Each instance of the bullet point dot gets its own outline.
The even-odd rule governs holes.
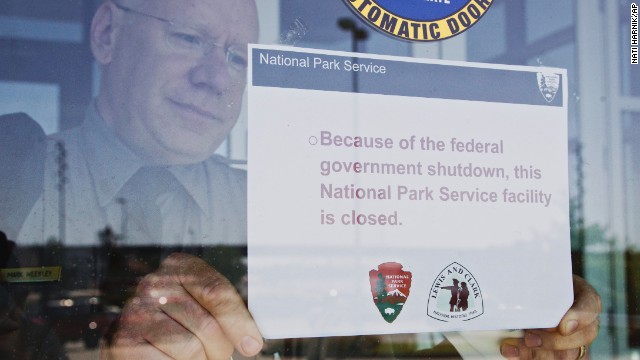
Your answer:
[[[317,144],[318,140],[315,136],[311,136],[309,139],[309,144],[311,145],[315,145]]]

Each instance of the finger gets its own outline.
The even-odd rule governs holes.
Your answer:
[[[205,359],[206,357],[203,345],[197,337],[163,311],[161,306],[171,294],[175,292],[166,280],[166,277],[150,274],[141,281],[136,292],[137,296],[129,301],[123,310],[116,338],[116,343],[118,354],[126,354],[127,351],[131,353],[128,358],[134,358],[134,354],[151,354],[150,346],[174,359]],[[196,303],[192,298],[191,302]],[[183,294],[187,293],[181,290]]]
[[[112,341],[107,348],[101,351],[101,359],[115,360],[136,358],[139,359],[172,359],[170,357],[146,341],[142,335],[146,332],[145,324],[149,324],[147,313],[140,311],[140,298],[134,298],[127,302],[120,317],[119,322],[118,331],[115,333]]]
[[[503,357],[510,360],[566,360],[577,360],[580,352],[579,347],[565,350],[549,350],[537,348],[529,348],[525,343],[523,338],[509,338],[502,341],[500,350]],[[587,351],[582,359],[587,360],[590,358],[587,347]]]
[[[589,326],[595,322],[599,315],[602,309],[602,305],[600,297],[594,288],[583,279],[575,275],[573,276],[574,295],[574,302],[572,306],[561,320],[558,326],[558,331],[563,335],[569,335],[584,327]]]
[[[200,339],[186,329],[181,325],[163,313],[157,313],[152,320],[154,325],[149,327],[147,332],[145,333],[144,338],[148,343],[161,351],[173,359],[189,359],[206,360],[207,356]],[[230,359],[227,355],[226,359]]]
[[[540,350],[532,350],[532,360],[577,360],[579,353],[579,349],[573,349],[569,350],[554,351]],[[587,358],[582,358],[584,360]]]
[[[546,351],[535,349],[530,349],[531,354],[530,358],[533,360],[555,360],[555,355],[554,353],[550,351]]]
[[[158,349],[151,345],[138,343],[134,344],[127,344],[121,341],[112,344],[109,348],[100,350],[100,360],[118,360],[141,359],[173,360],[171,358]]]
[[[227,279],[199,258],[183,254],[173,254],[165,261],[168,267],[176,267],[180,270],[175,273],[182,285],[195,300],[214,317],[221,330],[238,351],[245,356],[255,356],[262,349],[263,343],[262,337],[244,303],[234,287]]]
[[[597,318],[592,324],[582,328],[578,331],[566,336],[564,336],[558,332],[549,332],[542,330],[529,330],[525,333],[524,340],[525,344],[531,348],[538,348],[546,350],[569,350],[578,348],[583,345],[589,345],[594,341],[598,334],[599,322]]]
[[[500,349],[501,355],[507,359],[512,360],[531,360],[531,350],[526,346],[521,338],[507,338],[502,341]]]
[[[140,283],[138,287],[138,294],[143,297],[143,302],[149,308],[162,313],[153,321],[158,324],[169,319],[175,323],[162,326],[154,326],[150,334],[151,338],[145,338],[166,353],[176,357],[194,358],[205,356],[209,359],[229,359],[233,351],[233,344],[229,341],[217,322],[209,312],[205,309],[191,296],[177,279],[175,275],[179,269],[173,261],[169,261],[155,274],[148,275]],[[198,278],[197,274],[193,276],[194,280]],[[162,331],[156,334],[158,330]]]
[[[564,351],[555,351],[540,349],[533,349],[526,346],[523,339],[519,338],[511,338],[503,341],[501,348],[501,353],[506,359],[529,360],[548,360],[565,359],[575,360],[577,356],[575,349]],[[576,356],[571,357],[572,353]]]
[[[519,348],[517,344],[513,344],[504,342],[501,344],[500,351],[502,356],[507,359],[520,359],[520,353]]]
[[[233,352],[234,346],[227,338],[221,327],[212,315],[205,309],[182,288],[180,288],[183,292],[179,295],[168,296],[161,301],[159,306],[162,311],[178,323],[197,339],[208,359],[229,359]]]

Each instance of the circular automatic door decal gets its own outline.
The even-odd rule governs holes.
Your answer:
[[[436,41],[446,39],[464,32],[476,23],[486,13],[494,0],[344,0],[348,7],[362,19],[377,30],[397,38],[413,41]]]

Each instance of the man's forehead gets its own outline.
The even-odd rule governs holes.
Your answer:
[[[201,17],[203,20],[213,16],[226,17],[232,16],[235,17],[246,17],[248,21],[250,17],[255,16],[255,4],[254,0],[125,0],[134,4],[150,10],[156,9],[168,13],[165,15]]]
[[[241,40],[254,41],[257,34],[257,17],[255,4],[254,0],[126,0],[131,6],[177,22],[181,22],[198,27],[229,27],[230,33],[249,38]]]

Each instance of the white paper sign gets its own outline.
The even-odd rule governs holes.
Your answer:
[[[555,326],[573,301],[570,256],[567,133],[567,77],[564,69],[462,63],[256,45],[252,50],[249,78],[249,103],[248,228],[249,307],[265,338],[275,338],[444,331],[535,328]]]

